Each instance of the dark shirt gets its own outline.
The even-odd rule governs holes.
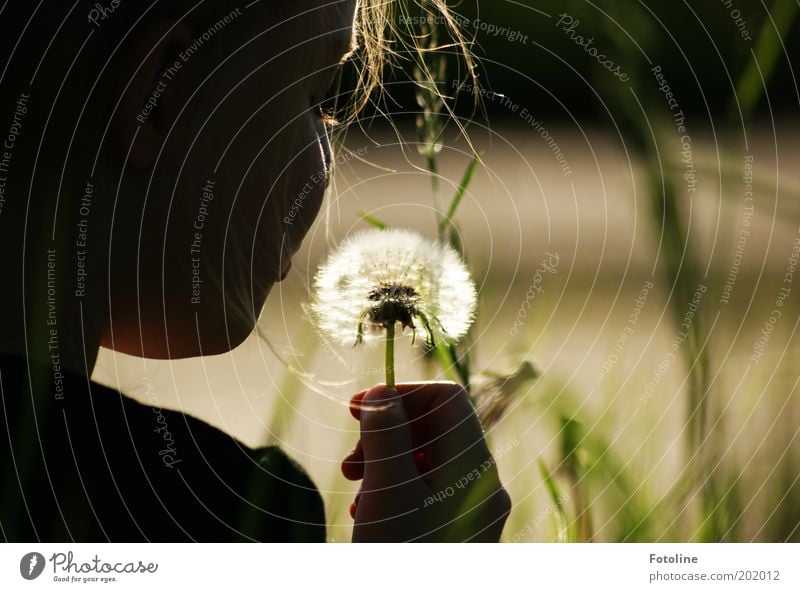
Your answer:
[[[185,414],[140,404],[116,391],[74,375],[54,373],[53,367],[0,353],[0,538],[8,542],[240,541],[325,541],[324,505],[318,491],[305,472],[276,446],[252,450],[227,434]]]

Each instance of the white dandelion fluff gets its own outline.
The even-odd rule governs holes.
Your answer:
[[[400,229],[363,231],[350,237],[320,266],[314,281],[314,297],[311,308],[315,322],[322,332],[339,344],[350,345],[387,338],[387,372],[396,323],[400,323],[403,330],[410,329],[413,341],[421,331],[431,347],[442,341],[454,342],[466,334],[473,320],[477,300],[475,287],[463,261],[457,252],[448,245],[432,241],[414,232]]]

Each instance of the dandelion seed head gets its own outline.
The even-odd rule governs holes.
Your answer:
[[[465,265],[458,253],[451,246],[430,240],[412,231],[400,229],[376,230],[362,231],[350,237],[320,266],[314,281],[314,298],[311,308],[314,319],[321,331],[339,344],[352,345],[362,340],[369,341],[380,339],[387,324],[398,322],[404,328],[420,333],[433,343],[443,340],[454,342],[465,334],[473,321],[477,299],[475,288]]]

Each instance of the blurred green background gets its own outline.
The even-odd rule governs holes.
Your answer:
[[[475,52],[482,60],[479,76],[485,88],[514,97],[515,101],[534,106],[538,113],[569,120],[574,115],[606,118],[607,99],[597,85],[602,68],[584,49],[571,40],[563,30],[569,23],[556,24],[564,13],[579,21],[573,33],[594,41],[593,45],[627,72],[637,71],[649,63],[661,65],[672,89],[680,96],[683,111],[716,120],[727,116],[735,85],[752,62],[751,53],[759,48],[759,39],[777,42],[777,56],[761,63],[764,79],[776,78],[769,88],[769,101],[759,101],[758,114],[763,117],[773,113],[796,118],[798,113],[798,85],[793,63],[800,54],[800,34],[792,22],[797,8],[795,2],[749,0],[694,2],[663,0],[604,0],[592,3],[581,0],[555,0],[529,1],[494,0],[490,1],[450,3],[467,24],[463,33],[476,41]],[[414,105],[412,91],[395,87],[393,93],[404,107]],[[492,118],[509,116],[507,110],[490,101],[486,106]],[[457,64],[451,59],[449,72],[457,70]],[[524,39],[510,42],[516,32]]]

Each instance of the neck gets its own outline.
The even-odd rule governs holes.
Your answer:
[[[9,218],[0,220],[0,248],[4,254],[3,271],[6,282],[0,293],[0,351],[51,365],[54,376],[59,372],[90,376],[95,364],[106,315],[105,280],[103,258],[88,253],[79,245],[77,220],[70,216],[72,210],[81,210],[65,200],[62,205],[61,222],[56,233],[52,233],[52,218],[43,212],[9,211]],[[90,239],[100,241],[104,240],[99,229]]]
[[[68,372],[78,375],[91,376],[96,361],[104,320],[102,298],[78,297],[64,280],[63,268],[72,267],[69,254],[55,248],[45,250],[37,256],[25,255],[30,264],[22,274],[10,276],[23,278],[21,283],[2,290],[0,297],[0,317],[3,329],[0,335],[0,351],[51,365],[55,376],[59,372]]]

